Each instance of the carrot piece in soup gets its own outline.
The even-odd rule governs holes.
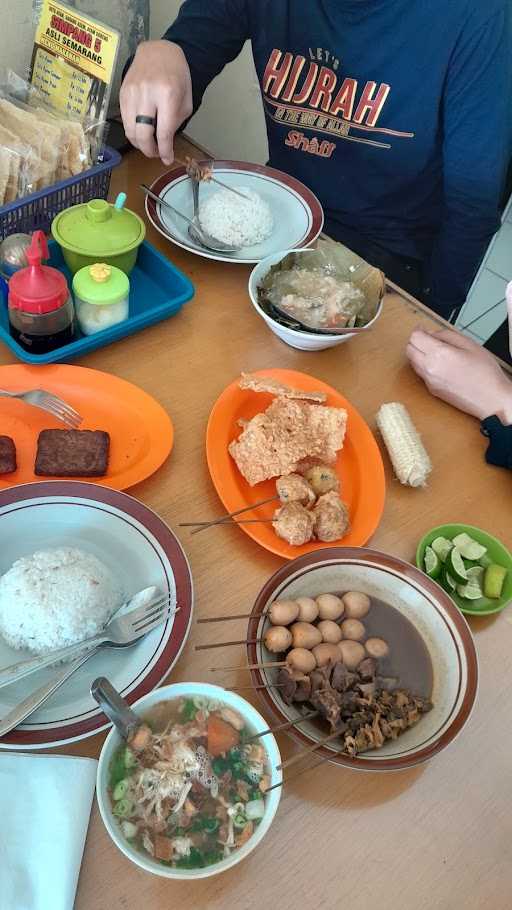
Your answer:
[[[207,746],[209,754],[213,757],[217,757],[227,752],[232,748],[239,744],[239,732],[230,725],[215,714],[211,714],[208,719],[207,730]]]

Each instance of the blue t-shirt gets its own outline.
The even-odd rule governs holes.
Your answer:
[[[447,313],[463,303],[469,284],[486,247],[499,222],[499,204],[506,168],[511,157],[512,111],[512,0],[245,0],[187,0],[165,37],[182,46],[191,70],[195,108],[200,104],[205,89],[226,63],[239,54],[245,40],[250,38],[265,109],[271,165],[298,177],[318,195],[326,211],[326,231],[336,237],[348,229],[391,252],[424,261],[434,309]],[[240,116],[235,104],[231,117]]]

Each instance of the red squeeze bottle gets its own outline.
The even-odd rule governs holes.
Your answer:
[[[74,307],[65,276],[55,268],[41,264],[42,259],[48,259],[49,255],[47,241],[44,233],[39,230],[34,232],[31,244],[26,253],[29,265],[15,273],[10,280],[8,302],[10,329],[13,336],[24,349],[34,354],[44,354],[72,341],[74,332]]]

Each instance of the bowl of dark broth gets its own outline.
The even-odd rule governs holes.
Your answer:
[[[434,757],[454,739],[468,720],[476,697],[478,678],[476,650],[469,627],[449,597],[438,585],[416,568],[391,555],[369,549],[329,548],[297,558],[275,573],[259,593],[248,624],[248,662],[267,665],[250,672],[259,695],[277,723],[314,711],[318,714],[287,731],[303,748],[339,732],[314,752],[321,757],[356,770],[384,771],[406,769]],[[278,653],[271,646],[276,633],[271,630],[282,613],[294,642],[279,632],[289,647]],[[304,639],[307,649],[322,634],[323,641],[311,648],[312,657],[296,646]]]
[[[264,837],[274,818],[280,799],[281,787],[265,792],[281,780],[279,750],[272,734],[254,740],[253,736],[269,726],[255,709],[241,697],[217,686],[200,683],[180,683],[163,687],[147,695],[133,706],[145,726],[128,744],[113,729],[107,738],[100,757],[97,780],[98,803],[105,826],[117,846],[136,864],[157,875],[178,879],[202,878],[222,872],[244,859]]]

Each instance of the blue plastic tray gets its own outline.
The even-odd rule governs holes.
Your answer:
[[[18,359],[31,364],[46,364],[67,361],[114,342],[174,315],[194,294],[194,287],[190,280],[148,242],[144,241],[140,247],[136,266],[130,276],[130,287],[129,320],[89,336],[82,335],[78,328],[76,340],[44,355],[34,355],[23,349],[10,334],[5,292],[0,289],[0,339],[14,354]],[[50,258],[48,264],[62,270],[71,288],[71,276],[64,262],[60,248],[54,241],[49,241]]]

